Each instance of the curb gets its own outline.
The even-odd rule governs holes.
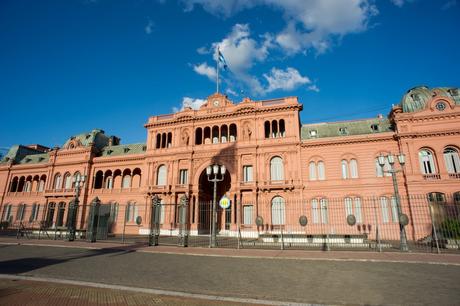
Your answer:
[[[241,259],[266,259],[275,260],[279,259],[284,260],[320,261],[343,262],[358,262],[381,263],[413,264],[427,264],[432,265],[455,266],[460,266],[460,263],[440,262],[433,261],[413,260],[385,259],[361,258],[328,258],[289,256],[278,256],[250,255],[228,254],[216,254],[194,253],[190,253],[167,251],[149,249],[131,250],[132,251],[142,253],[164,254],[173,255],[195,256],[212,257],[243,258]],[[53,247],[60,248],[70,248],[79,249],[96,250],[113,249],[113,247],[98,247],[75,245],[70,246],[57,244],[35,243],[5,242],[0,242],[0,245],[27,246]],[[452,256],[458,256],[457,254]]]

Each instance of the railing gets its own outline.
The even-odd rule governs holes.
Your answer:
[[[10,191],[6,193],[8,194],[6,195],[10,196],[14,196],[12,197],[19,196],[35,196],[43,194],[44,191],[30,191],[12,192]]]
[[[440,174],[424,174],[423,177],[426,180],[440,180],[441,178]]]
[[[460,179],[460,173],[449,173],[449,178],[452,179]]]
[[[92,193],[95,194],[114,194],[125,193],[129,193],[134,192],[132,193],[139,192],[140,190],[140,188],[133,188],[129,187],[131,188],[114,188],[108,189],[110,188],[104,188],[92,189]]]

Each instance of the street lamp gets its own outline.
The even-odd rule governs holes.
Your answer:
[[[383,173],[391,173],[394,190],[394,197],[395,197],[398,214],[398,220],[400,228],[400,250],[405,252],[409,250],[408,248],[406,232],[404,227],[407,220],[406,216],[402,212],[396,176],[396,172],[402,172],[405,164],[405,155],[401,153],[397,157],[398,161],[401,166],[401,170],[397,170],[394,168],[395,160],[395,156],[390,153],[385,157],[382,153],[378,158],[378,162],[381,168]],[[390,166],[389,170],[384,170],[385,163],[385,159],[387,159]]]
[[[86,175],[79,175],[75,177],[74,176],[73,180],[75,188],[75,198],[70,202],[68,215],[68,219],[67,224],[69,233],[68,240],[70,241],[74,241],[75,239],[76,229],[77,209],[78,211],[79,198],[81,190],[83,187],[86,180]]]
[[[207,178],[209,182],[213,182],[213,200],[212,211],[211,226],[210,243],[209,247],[213,248],[217,247],[216,238],[216,225],[217,221],[216,200],[216,194],[217,182],[220,182],[224,180],[225,172],[226,174],[226,169],[225,165],[219,165],[215,164],[213,165],[209,165],[206,169]],[[218,179],[219,169],[221,177],[222,178]]]

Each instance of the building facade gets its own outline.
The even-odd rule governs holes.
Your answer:
[[[214,164],[225,165],[227,170],[222,181],[217,184],[217,200],[225,195],[232,201],[231,207],[219,216],[219,230],[235,231],[243,226],[247,229],[256,229],[255,218],[261,215],[267,228],[297,222],[299,214],[306,214],[313,224],[325,222],[323,214],[328,206],[340,206],[344,223],[347,215],[353,211],[357,218],[361,218],[361,199],[376,196],[381,209],[388,209],[392,214],[393,181],[378,164],[377,157],[381,154],[404,154],[406,158],[404,169],[396,178],[401,196],[428,195],[433,198],[450,198],[457,202],[460,197],[460,96],[458,88],[436,88],[418,87],[409,90],[387,116],[379,116],[370,119],[329,123],[301,124],[299,114],[303,107],[295,97],[261,101],[254,101],[247,98],[236,104],[220,93],[211,95],[198,111],[187,108],[174,114],[151,116],[145,125],[147,138],[145,143],[123,145],[116,136],[109,136],[99,129],[70,137],[61,148],[49,148],[39,145],[17,145],[12,147],[0,162],[0,203],[1,219],[13,225],[21,222],[31,227],[45,226],[50,228],[65,227],[69,203],[75,196],[75,177],[84,175],[88,178],[81,191],[77,227],[83,229],[87,226],[88,205],[96,196],[109,208],[113,233],[145,234],[149,232],[150,208],[152,198],[156,195],[172,209],[162,217],[163,227],[174,228],[178,218],[174,207],[185,194],[189,199],[189,222],[192,233],[204,232],[209,226],[201,212],[213,197],[213,187],[206,174],[206,167]],[[306,208],[291,218],[284,213],[292,203]],[[402,203],[403,211],[410,211],[410,200]],[[318,215],[307,207],[319,210]],[[342,199],[333,203],[328,199]]]

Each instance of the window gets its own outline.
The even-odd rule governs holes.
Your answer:
[[[345,198],[345,206],[346,216],[352,215],[353,213],[353,206],[352,199],[350,198]]]
[[[285,203],[284,198],[283,198],[279,196],[275,196],[272,200],[272,210],[271,208],[272,216],[272,225],[283,225],[285,221]]]
[[[378,132],[379,130],[379,126],[377,124],[373,124],[369,127],[371,127],[372,132]]]
[[[186,169],[180,169],[179,178],[179,183],[180,185],[184,185],[188,183],[188,170]]]
[[[252,182],[253,180],[253,167],[249,165],[247,166],[243,166],[243,178],[244,182]]]
[[[354,215],[357,223],[362,223],[361,204],[361,200],[358,196],[354,198],[348,197],[346,198],[345,199],[345,206],[346,216],[350,215]]]
[[[378,160],[378,158],[376,158],[375,161],[376,169],[376,173],[377,177],[390,176],[391,176],[391,173],[383,171],[387,171],[391,169],[390,165],[387,158],[385,158],[385,163],[383,169],[382,168],[379,163]]]
[[[40,205],[38,204],[33,204],[32,209],[32,210],[29,220],[30,222],[37,221],[38,219]]]
[[[11,213],[12,209],[12,205],[10,203],[9,205],[5,205],[3,210],[2,217],[3,217],[2,220],[5,221],[11,221],[11,217],[12,217]]]
[[[358,178],[358,165],[356,159],[351,159],[349,164],[350,166],[350,170],[351,178]]]
[[[314,224],[318,224],[319,222],[318,201],[317,199],[312,199],[311,203],[312,205],[312,220]]]
[[[106,180],[106,189],[113,189],[113,179],[110,175]]]
[[[318,179],[321,180],[325,180],[325,166],[323,161],[319,161],[317,164]]]
[[[160,186],[165,186],[166,184],[166,178],[167,170],[166,165],[162,165],[158,167],[157,174],[157,185]]]
[[[338,133],[339,131],[339,135],[347,135],[348,133],[348,131],[346,127],[341,127],[340,129],[339,127]]]
[[[354,202],[355,202],[355,212],[356,222],[358,223],[362,223],[361,203],[361,198],[357,197]]]
[[[66,189],[67,190],[72,188],[72,178],[70,174],[71,173],[66,173],[64,179],[64,189]]]
[[[399,215],[397,205],[396,197],[392,196],[391,201],[391,207],[392,217],[392,221],[396,223],[399,223],[399,219],[398,217]]]
[[[63,226],[64,216],[65,212],[65,208],[66,204],[62,202],[60,203],[59,203],[57,215],[56,224],[57,227]]]
[[[316,180],[317,178],[316,163],[312,161],[309,164],[309,177],[311,181]]]
[[[57,173],[55,177],[54,186],[55,190],[59,190],[61,187],[61,176],[58,172],[58,175]]]
[[[321,198],[323,199],[320,199],[321,218],[322,225],[323,224],[327,224],[328,222],[328,207],[327,199]]]
[[[247,206],[243,206],[243,224],[246,225],[251,225],[253,221],[253,206],[251,205],[245,205]]]
[[[317,130],[310,130],[309,133],[311,138],[316,138],[317,136]]]
[[[271,181],[277,181],[284,180],[284,168],[283,161],[281,157],[275,156],[277,157],[273,157],[270,162],[270,173]]]
[[[382,217],[382,221],[383,223],[387,223],[389,222],[388,209],[388,200],[386,197],[382,197],[380,198],[380,202]]]
[[[431,151],[425,150],[421,150],[419,153],[419,157],[421,170],[422,174],[432,174],[436,173],[435,165],[433,155]]]
[[[130,188],[131,186],[131,175],[127,174],[123,176],[122,183],[122,188]]]
[[[26,204],[20,204],[18,207],[17,215],[16,216],[16,220],[21,221],[23,220],[25,213],[26,208]]]
[[[346,160],[342,160],[341,162],[342,178],[345,179],[349,178],[348,171],[348,161]]]
[[[459,155],[457,150],[453,148],[446,148],[443,153],[447,171],[450,174],[456,174],[460,173],[460,160]]]
[[[38,189],[39,192],[43,192],[44,190],[45,182],[44,180],[40,180],[39,182]]]
[[[135,222],[137,217],[138,217],[138,208],[136,205],[136,203],[128,203],[126,210],[126,222]]]

